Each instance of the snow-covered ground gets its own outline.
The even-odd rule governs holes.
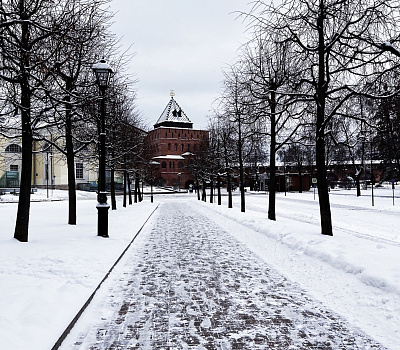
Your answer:
[[[50,349],[66,327],[152,212],[160,202],[173,200],[188,201],[187,209],[202,213],[225,229],[270,265],[335,312],[343,316],[352,324],[390,349],[400,349],[400,198],[398,193],[393,207],[391,187],[375,190],[375,206],[371,206],[370,191],[363,191],[363,196],[357,198],[353,190],[331,191],[334,237],[326,237],[319,234],[318,203],[312,192],[277,194],[277,222],[272,222],[266,219],[268,196],[264,193],[246,193],[246,213],[240,213],[238,191],[234,197],[234,209],[227,209],[225,195],[222,206],[198,201],[194,193],[172,195],[156,195],[153,204],[147,195],[144,202],[123,208],[119,197],[117,212],[110,210],[109,239],[96,237],[97,215],[95,193],[78,192],[78,225],[68,226],[66,192],[56,190],[50,194],[53,201],[32,202],[29,243],[18,243],[13,237],[17,203],[4,203],[11,195],[1,196],[0,215],[0,349]],[[46,199],[46,191],[40,191],[31,198]]]

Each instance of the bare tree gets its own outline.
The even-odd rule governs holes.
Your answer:
[[[32,160],[34,133],[35,127],[39,125],[42,117],[48,109],[43,91],[46,83],[51,77],[47,62],[52,61],[55,53],[61,45],[65,33],[64,28],[61,24],[70,23],[70,14],[68,10],[73,1],[68,0],[58,3],[41,0],[19,0],[0,3],[0,40],[2,59],[2,66],[0,78],[7,85],[7,102],[14,114],[20,116],[20,127],[22,143],[22,162],[20,192],[14,238],[22,242],[28,242],[28,234],[30,203]],[[57,38],[55,46],[50,45],[50,38]]]
[[[325,154],[325,141],[331,119],[347,117],[342,109],[346,102],[354,96],[361,94],[370,95],[364,90],[366,81],[376,81],[396,66],[397,62],[393,60],[393,44],[398,43],[399,37],[397,29],[399,1],[389,1],[359,0],[350,2],[338,0],[287,0],[276,6],[257,1],[252,15],[255,22],[265,31],[279,32],[281,36],[294,44],[293,51],[303,63],[302,77],[297,81],[299,89],[308,100],[313,102],[315,110],[316,159],[321,225],[321,233],[325,235],[333,235],[331,214],[329,198]],[[388,53],[382,53],[386,49]]]
[[[246,79],[249,92],[253,98],[254,112],[252,123],[253,125],[256,121],[266,124],[257,131],[268,135],[270,140],[270,166],[269,199],[268,218],[271,220],[276,220],[275,202],[276,188],[276,155],[280,148],[293,138],[301,124],[299,121],[303,113],[296,112],[296,110],[293,106],[294,101],[290,83],[294,79],[293,77],[298,71],[295,61],[292,57],[290,43],[282,40],[279,35],[272,33],[260,34],[256,32],[255,39],[245,48],[244,57],[247,62],[244,73]]]
[[[251,97],[247,88],[247,84],[243,78],[243,70],[241,66],[242,62],[239,61],[237,65],[232,67],[230,72],[225,72],[225,90],[222,98],[223,104],[223,114],[234,127],[236,139],[237,160],[239,167],[239,187],[241,194],[241,205],[240,203],[241,212],[245,212],[245,184],[244,177],[245,145],[250,130],[249,126],[252,124],[249,116],[253,115],[251,110],[253,106],[251,102]]]
[[[48,70],[53,73],[52,88],[48,88],[49,99],[53,102],[55,113],[55,122],[58,126],[55,137],[49,138],[44,135],[47,143],[51,144],[67,157],[69,207],[68,224],[75,225],[76,219],[75,157],[83,149],[94,142],[97,135],[94,128],[88,129],[88,121],[81,107],[97,93],[93,86],[91,67],[98,58],[100,49],[103,55],[116,47],[112,45],[113,37],[107,30],[112,14],[101,9],[109,0],[79,0],[71,3],[68,9],[69,13],[69,22],[61,23],[64,28],[62,44],[55,53],[52,61],[48,63]],[[52,37],[53,41],[59,40],[57,37]]]

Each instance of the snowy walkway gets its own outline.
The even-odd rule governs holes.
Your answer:
[[[382,349],[384,348],[306,295],[300,288],[288,281],[206,217],[196,213],[182,201],[172,201],[163,203],[141,233],[133,253],[129,252],[101,290],[63,344],[61,349],[272,349]]]

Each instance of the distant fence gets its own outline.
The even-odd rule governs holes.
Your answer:
[[[332,189],[335,188],[342,188],[347,189],[356,188],[356,182],[353,180],[349,180],[351,179],[347,180],[342,180],[332,181],[328,181],[329,185]],[[362,189],[366,189],[371,185],[371,181],[367,180],[360,180],[360,186]]]

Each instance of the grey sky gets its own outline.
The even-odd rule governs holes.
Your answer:
[[[170,98],[170,90],[175,90],[175,99],[194,124],[194,128],[205,128],[207,124],[207,116],[212,108],[212,103],[219,95],[223,78],[222,69],[235,61],[239,45],[246,41],[245,25],[233,12],[240,10],[244,11],[249,9],[248,0],[139,0],[112,0],[111,9],[116,13],[112,30],[120,37],[125,48],[132,46],[131,51],[135,53],[130,71],[136,73],[138,93],[138,107],[146,124],[152,127],[162,113]]]

